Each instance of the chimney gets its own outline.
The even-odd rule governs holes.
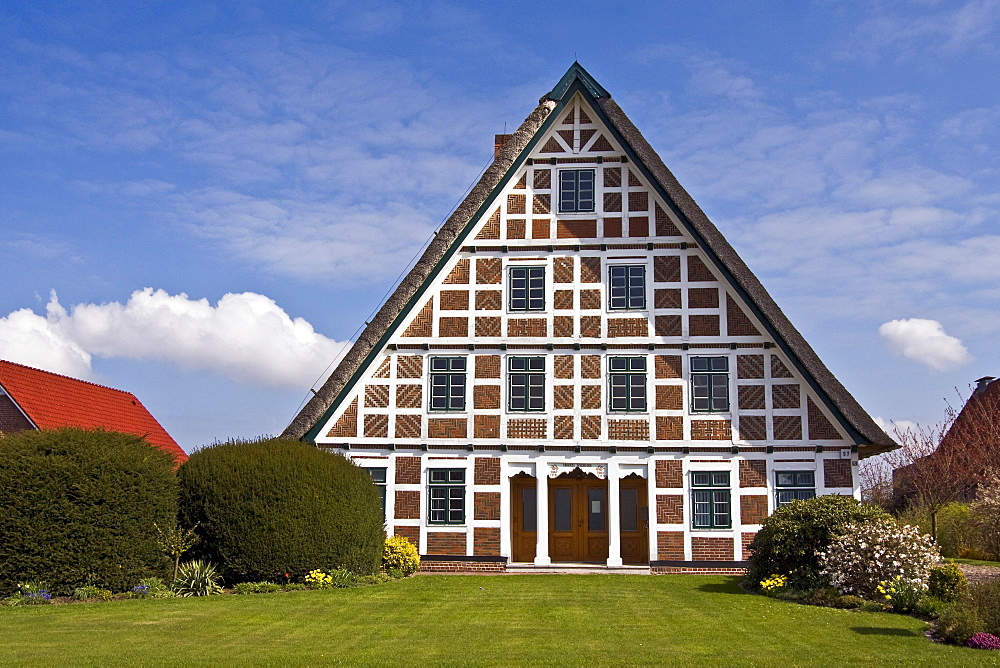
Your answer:
[[[494,160],[498,158],[501,152],[507,143],[513,135],[511,134],[495,134]]]
[[[976,380],[977,386],[973,394],[980,394],[986,391],[988,386],[996,377],[986,376]]]

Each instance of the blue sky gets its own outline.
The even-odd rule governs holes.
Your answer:
[[[331,361],[380,303],[403,269],[491,160],[493,134],[514,129],[576,58],[609,90],[831,368],[873,416],[886,420],[934,423],[975,377],[1000,374],[996,343],[1000,329],[1000,1],[796,2],[363,3],[6,2],[0,10],[0,356],[133,391],[188,451],[216,439],[281,432]]]

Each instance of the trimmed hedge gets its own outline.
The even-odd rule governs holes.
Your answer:
[[[143,577],[167,575],[168,560],[157,546],[155,525],[173,527],[177,512],[177,483],[174,456],[134,435],[100,430],[65,429],[24,432],[2,437],[0,450],[0,593],[9,593],[19,582],[44,581],[51,593],[69,595],[77,586],[92,585],[115,591],[130,589]]]
[[[185,526],[196,526],[201,539],[191,553],[216,563],[227,580],[233,582],[301,578],[314,569],[331,570],[339,567],[360,574],[370,574],[379,570],[384,540],[384,518],[379,495],[367,472],[338,455],[323,452],[310,445],[284,439],[273,439],[251,442],[232,441],[213,445],[194,453],[179,470],[181,523]]]
[[[773,574],[787,575],[789,587],[806,590],[830,585],[829,578],[820,574],[821,569],[816,553],[827,548],[841,529],[846,525],[863,523],[876,519],[892,519],[890,515],[877,506],[862,504],[852,497],[837,495],[826,495],[807,500],[795,501],[778,509],[766,519],[750,546],[751,556],[746,581],[749,586],[756,588],[759,582]]]

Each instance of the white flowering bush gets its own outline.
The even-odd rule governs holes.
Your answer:
[[[843,594],[852,594],[871,600],[877,598],[880,584],[888,582],[902,582],[926,591],[931,567],[941,559],[936,543],[930,536],[922,535],[917,528],[907,525],[901,526],[890,520],[874,520],[863,524],[850,524],[844,527],[842,535],[833,540],[827,550],[817,553],[823,574],[829,577],[831,584]]]

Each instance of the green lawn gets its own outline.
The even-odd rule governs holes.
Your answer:
[[[489,664],[804,665],[991,665],[1000,662],[1000,653],[936,645],[924,638],[925,623],[908,617],[801,606],[741,592],[735,578],[715,576],[524,575],[516,576],[421,576],[374,587],[279,594],[0,608],[0,662],[7,664],[230,664],[263,663]]]

